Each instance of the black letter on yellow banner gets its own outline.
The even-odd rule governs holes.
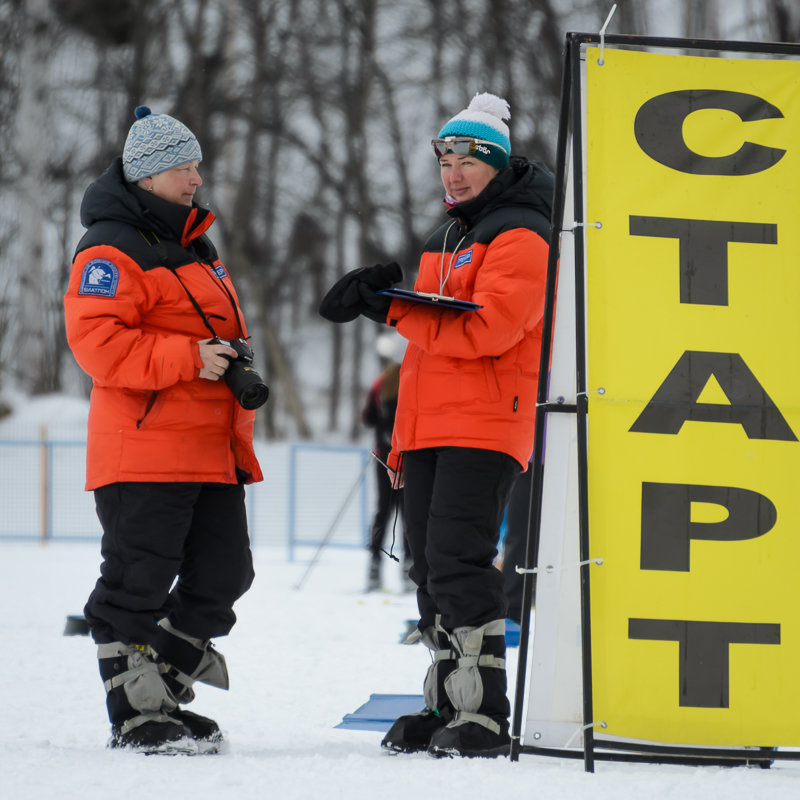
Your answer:
[[[749,438],[786,441],[798,440],[777,407],[764,390],[739,354],[696,351],[685,351],[679,360],[631,427],[630,432],[677,434],[686,420],[740,424]],[[696,402],[712,376],[716,379],[729,401],[730,405]]]
[[[679,701],[680,707],[729,708],[729,644],[780,644],[780,624],[771,624],[647,619],[630,618],[629,623],[629,639],[636,639],[679,642]]]
[[[769,498],[755,491],[733,487],[672,483],[642,482],[641,542],[641,570],[690,571],[690,540],[725,541],[736,541],[752,539],[764,535],[775,525],[777,514],[775,506]],[[729,512],[726,519],[716,522],[691,522],[691,506],[693,502],[715,504],[723,507]]]
[[[727,156],[713,157],[699,155],[688,148],[683,137],[683,123],[692,112],[705,109],[721,109],[733,112],[744,122],[784,117],[779,109],[756,95],[724,90],[679,90],[653,97],[642,105],[636,115],[634,126],[635,137],[641,149],[654,160],[670,168],[686,173],[700,175],[724,175],[737,176],[754,174],[770,168],[784,156],[786,150],[745,142],[738,151]]]
[[[728,306],[728,243],[777,244],[777,225],[770,224],[640,216],[630,215],[630,235],[664,238],[677,238],[679,243],[680,287],[680,303]]]

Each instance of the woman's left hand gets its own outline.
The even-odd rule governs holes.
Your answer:
[[[402,471],[397,471],[393,470],[389,467],[387,467],[387,474],[389,478],[391,488],[395,490],[403,489],[404,485],[404,481]]]

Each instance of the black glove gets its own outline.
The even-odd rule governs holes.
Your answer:
[[[379,264],[367,269],[365,273],[360,277],[355,285],[361,298],[362,304],[360,313],[370,319],[379,323],[385,323],[391,303],[391,297],[378,294],[378,290],[388,288],[393,284],[402,281],[403,275],[402,270],[396,262],[391,262],[385,265]]]
[[[322,299],[319,308],[319,312],[322,317],[330,321],[340,323],[352,321],[359,316],[362,302],[357,290],[357,283],[360,277],[366,272],[368,268],[360,268],[348,272],[333,285]]]
[[[392,298],[389,296],[379,294],[375,291],[364,281],[358,281],[356,285],[362,301],[362,307],[360,313],[373,321],[380,323],[386,323],[388,313]]]
[[[322,300],[319,307],[319,313],[324,318],[337,323],[352,321],[360,314],[369,311],[371,298],[376,297],[382,301],[390,299],[375,294],[375,290],[389,287],[394,283],[402,281],[403,272],[397,263],[392,262],[386,265],[378,264],[371,267],[358,268],[347,273],[334,284]],[[362,293],[362,288],[366,291],[370,299],[365,299]],[[384,322],[386,318],[385,314],[379,321]],[[388,302],[386,308],[388,312]]]
[[[364,274],[358,278],[374,290],[390,288],[393,284],[401,282],[403,278],[403,273],[401,267],[395,262],[391,262],[385,265],[377,264],[364,270]]]

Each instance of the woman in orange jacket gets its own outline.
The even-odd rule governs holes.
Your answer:
[[[202,153],[196,138],[181,122],[141,106],[129,132],[123,152],[85,192],[80,219],[88,230],[78,245],[65,298],[66,332],[74,357],[92,379],[87,452],[87,490],[93,490],[103,533],[101,574],[84,610],[95,641],[112,729],[111,746],[154,752],[217,750],[221,736],[217,722],[180,708],[195,696],[191,685],[197,680],[227,689],[225,659],[210,645],[210,638],[228,634],[236,619],[231,606],[250,586],[254,577],[242,485],[263,479],[253,448],[254,408],[266,400],[267,388],[249,365],[250,354],[243,315],[230,277],[206,233],[215,216],[194,202]]]
[[[444,187],[448,219],[425,243],[414,289],[422,294],[417,302],[381,293],[403,277],[396,263],[348,272],[324,298],[319,311],[332,321],[345,321],[361,314],[394,327],[409,342],[402,365],[392,451],[387,461],[395,485],[404,485],[406,532],[413,559],[410,576],[417,585],[419,639],[435,654],[424,683],[426,709],[397,719],[381,744],[393,752],[427,751],[433,755],[495,756],[507,753],[510,745],[505,667],[505,602],[502,573],[493,565],[504,511],[515,477],[526,469],[532,451],[553,184],[552,175],[543,165],[510,156],[507,102],[492,94],[477,94],[469,105],[446,123],[432,142]],[[448,307],[430,295],[474,302],[474,311]]]

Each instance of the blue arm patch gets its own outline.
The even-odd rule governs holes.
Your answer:
[[[78,293],[80,295],[90,295],[104,297],[115,297],[119,279],[118,269],[114,263],[105,259],[93,259],[84,266]]]
[[[466,252],[459,255],[455,262],[454,269],[458,269],[460,267],[472,263],[472,258],[473,252],[470,248],[470,250]]]

